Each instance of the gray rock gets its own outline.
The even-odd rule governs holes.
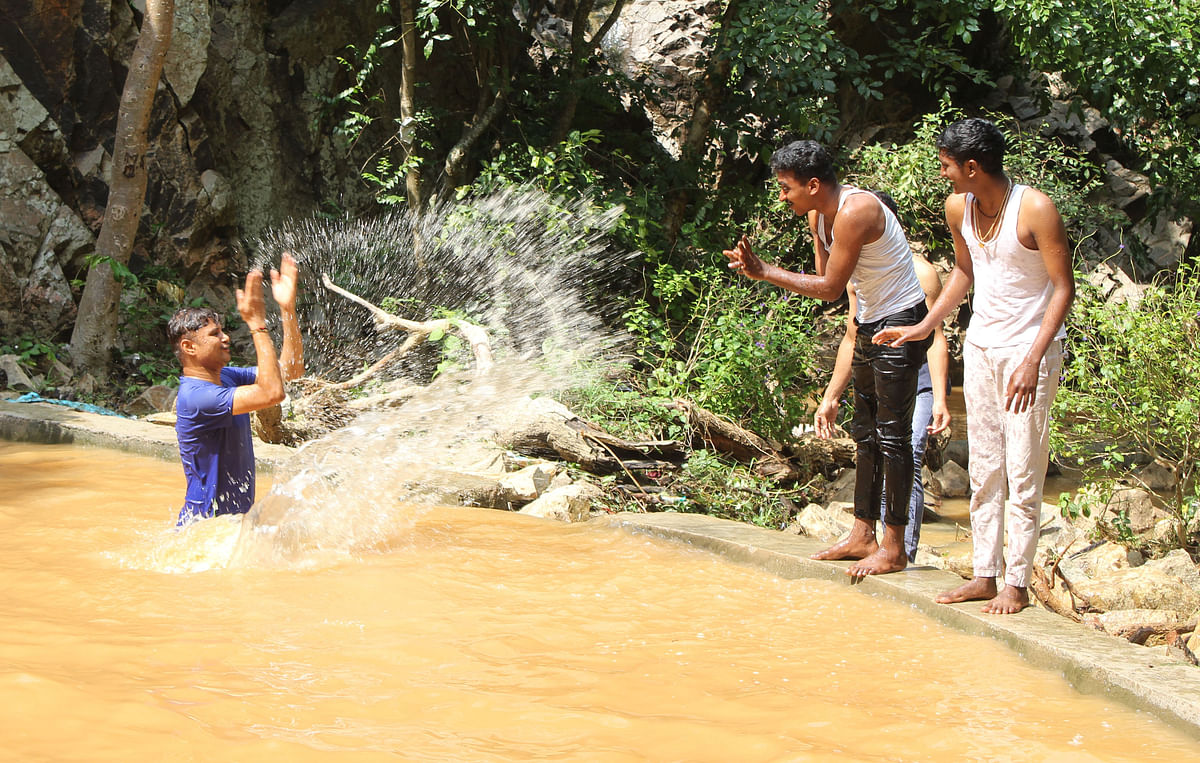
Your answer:
[[[177,390],[163,385],[155,385],[146,389],[126,406],[129,413],[138,416],[171,411],[177,394]]]
[[[814,503],[807,506],[798,514],[789,527],[787,531],[816,538],[823,541],[832,541],[848,533],[853,523],[852,517],[834,505],[826,507]]]
[[[940,470],[935,475],[940,488],[940,496],[945,497],[964,497],[970,494],[970,479],[967,471],[953,460],[946,462]]]
[[[547,491],[557,472],[557,466],[548,462],[544,462],[527,466],[515,472],[507,474],[500,478],[499,483],[501,495],[504,499],[513,503],[523,504],[534,500]]]
[[[1135,477],[1140,484],[1153,491],[1163,491],[1173,489],[1178,481],[1178,477],[1174,468],[1156,461],[1148,464],[1135,473]]]
[[[5,373],[7,389],[16,389],[34,390],[35,386],[33,381],[28,375],[20,364],[18,356],[9,354],[0,356],[0,370]]]
[[[600,490],[592,484],[584,482],[579,482],[563,487],[553,488],[521,509],[519,513],[567,522],[583,521],[589,517],[591,505],[600,495]]]
[[[852,502],[854,497],[856,470],[852,468],[846,468],[828,485],[824,492],[824,497],[827,502]]]
[[[952,461],[965,468],[969,466],[969,450],[967,440],[963,439],[949,441],[943,451],[943,459],[948,462]]]

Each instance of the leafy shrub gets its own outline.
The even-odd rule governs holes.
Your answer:
[[[940,177],[936,141],[943,128],[966,115],[944,104],[939,111],[927,115],[915,125],[914,139],[904,144],[871,144],[861,147],[850,157],[847,182],[869,189],[886,191],[895,199],[900,210],[900,218],[910,238],[925,242],[931,252],[950,254],[953,241],[945,222],[944,202],[951,189],[950,183]],[[1093,234],[1098,227],[1115,224],[1117,218],[1111,213],[1086,201],[1089,195],[1101,189],[1105,181],[1102,170],[1057,140],[1024,130],[1010,118],[997,114],[986,115],[1005,132],[1008,146],[1004,162],[1006,173],[1016,182],[1031,185],[1046,193],[1055,203],[1073,239],[1080,240]]]
[[[1181,546],[1187,542],[1185,530],[1196,512],[1198,485],[1197,456],[1200,449],[1200,401],[1196,393],[1200,371],[1200,355],[1194,350],[1200,337],[1200,272],[1193,266],[1147,287],[1139,300],[1106,301],[1100,291],[1079,277],[1080,290],[1069,323],[1063,382],[1054,405],[1053,447],[1062,459],[1078,464],[1090,474],[1111,478],[1146,456],[1174,468],[1179,482],[1164,502],[1179,521]]]
[[[813,302],[766,284],[734,280],[717,268],[679,270],[662,263],[651,280],[655,302],[639,301],[626,313],[626,326],[637,342],[637,356],[648,372],[640,381],[646,393],[656,397],[688,399],[770,438],[786,439],[793,426],[807,418],[809,398],[815,388],[817,344],[814,337]]]

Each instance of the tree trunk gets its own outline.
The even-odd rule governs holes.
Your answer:
[[[415,212],[421,211],[426,204],[419,162],[414,161],[416,150],[415,138],[417,129],[415,95],[417,72],[417,59],[420,42],[417,31],[415,17],[416,0],[400,0],[400,8],[402,35],[402,81],[400,91],[401,121],[400,139],[407,158],[406,185],[409,208]]]
[[[97,262],[89,270],[70,344],[74,368],[101,377],[107,374],[116,344],[121,283],[114,279],[112,263],[125,266],[128,262],[142,214],[148,177],[146,162],[147,132],[157,87],[171,40],[175,0],[147,0],[145,16],[123,89],[114,144],[111,181],[104,219],[96,245]]]
[[[721,19],[716,41],[703,78],[694,99],[691,118],[687,125],[679,163],[681,182],[667,197],[664,219],[664,230],[668,251],[674,247],[687,210],[695,197],[697,169],[704,156],[712,126],[731,73],[731,62],[728,39],[729,20],[735,17],[740,9],[741,0],[729,0]]]
[[[584,0],[577,5],[572,25],[571,49],[568,53],[569,60],[564,99],[551,139],[550,145],[556,145],[563,142],[569,133],[583,90],[582,75],[586,59],[595,51],[616,21],[627,0],[617,0],[604,23],[590,41],[586,39],[587,24],[594,5],[594,0]]]

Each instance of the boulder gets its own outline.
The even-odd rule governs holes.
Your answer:
[[[551,489],[521,509],[519,513],[567,522],[577,522],[589,518],[591,505],[601,494],[600,489],[584,481],[565,486]]]
[[[1190,612],[1200,609],[1200,591],[1177,576],[1148,563],[1141,567],[1118,570],[1098,578],[1087,578],[1071,581],[1077,593],[1087,598],[1093,609],[1103,612],[1116,610],[1137,609],[1172,610],[1179,612]]]
[[[943,459],[947,462],[953,462],[964,468],[968,466],[969,462],[969,450],[967,440],[960,439],[958,440],[950,440],[945,447],[943,451]]]
[[[803,508],[789,526],[787,532],[808,536],[824,541],[832,541],[848,533],[852,525],[852,517],[848,515],[836,505],[832,504],[827,507],[812,503]]]
[[[970,493],[970,480],[967,471],[955,461],[949,459],[936,474],[935,477],[940,488],[940,496],[945,497],[967,497]]]
[[[1090,616],[1084,621],[1112,635],[1124,637],[1141,628],[1151,628],[1161,633],[1183,625],[1186,619],[1181,613],[1171,610],[1147,609],[1132,609],[1130,610],[1116,610]]]
[[[126,406],[127,411],[132,414],[138,416],[171,411],[177,394],[177,390],[163,385],[154,385],[145,390]]]
[[[0,371],[4,374],[6,387],[10,389],[16,389],[35,390],[34,383],[20,364],[18,356],[11,354],[0,356]]]
[[[1155,506],[1153,496],[1149,491],[1139,488],[1123,488],[1114,492],[1108,502],[1107,509],[1114,514],[1123,512],[1128,519],[1130,528],[1135,534],[1144,533],[1152,529],[1159,520],[1169,516]]]
[[[557,472],[557,467],[553,464],[544,462],[527,466],[515,472],[507,474],[500,478],[499,483],[502,498],[510,502],[520,504],[525,504],[536,499],[549,489],[550,484]]]

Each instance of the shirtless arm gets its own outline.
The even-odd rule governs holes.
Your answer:
[[[834,243],[824,267],[824,272],[816,275],[793,272],[761,260],[752,251],[748,238],[743,235],[733,250],[724,250],[723,254],[729,259],[729,267],[752,279],[763,280],[790,291],[825,301],[835,301],[841,296],[857,263],[863,245],[877,239],[882,234],[884,222],[882,207],[872,199],[862,200],[852,197],[844,203],[835,220],[833,234]]]
[[[262,409],[280,403],[285,397],[282,377],[272,338],[266,328],[266,313],[263,295],[261,271],[254,270],[247,275],[244,288],[236,291],[237,307],[242,318],[250,329],[256,353],[257,376],[253,384],[237,386],[233,396],[232,415],[238,415]]]
[[[297,289],[298,269],[295,261],[290,254],[285,252],[282,257],[280,269],[271,271],[271,282],[272,294],[280,308],[283,336],[279,359],[283,377],[286,382],[301,377],[305,373],[302,343],[295,305]]]
[[[953,237],[955,252],[955,266],[941,287],[941,293],[931,306],[925,319],[915,326],[885,328],[875,334],[872,341],[877,344],[888,344],[896,348],[909,341],[921,340],[930,335],[934,328],[940,327],[949,313],[958,307],[969,291],[973,283],[973,268],[968,248],[961,234],[961,228],[965,206],[965,195],[954,194],[947,198],[945,206],[946,219]]]
[[[849,303],[846,330],[839,345],[834,368],[830,380],[825,389],[822,399],[814,416],[814,425],[818,437],[825,439],[831,438],[840,404],[840,399],[851,381],[854,349],[857,335],[857,327],[854,320],[857,310],[856,291],[851,287],[847,287]]]
[[[933,397],[932,420],[928,428],[928,434],[933,435],[945,430],[950,426],[951,420],[946,398],[946,394],[949,383],[949,355],[947,342],[941,323],[933,331],[933,340],[927,352],[927,362],[929,367]],[[936,302],[942,290],[941,282],[937,272],[933,265],[923,258],[916,255],[914,259],[915,270],[926,297],[926,304],[931,308]]]
[[[1010,378],[1006,390],[1005,409],[1017,413],[1027,410],[1035,401],[1039,368],[1044,355],[1063,322],[1074,300],[1075,289],[1070,250],[1063,221],[1054,204],[1044,193],[1031,188],[1022,198],[1018,219],[1018,238],[1026,247],[1040,252],[1053,288],[1053,292],[1038,332],[1027,354]]]

